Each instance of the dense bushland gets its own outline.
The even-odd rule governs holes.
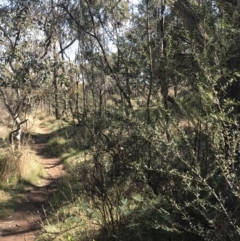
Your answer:
[[[231,237],[237,240],[238,236],[238,220],[237,213],[239,200],[237,194],[237,169],[229,161],[225,154],[225,140],[222,134],[224,130],[222,120],[212,116],[202,115],[200,119],[196,114],[196,106],[186,106],[192,119],[185,118],[176,122],[176,117],[172,114],[168,113],[159,105],[151,108],[152,115],[160,118],[151,125],[147,125],[141,117],[137,117],[131,112],[128,117],[122,110],[103,109],[99,118],[99,113],[87,115],[79,126],[70,126],[56,132],[53,140],[61,140],[57,145],[50,141],[49,146],[53,145],[63,152],[57,152],[66,160],[67,176],[59,185],[59,192],[55,194],[52,201],[52,213],[54,217],[49,219],[45,227],[48,232],[42,235],[47,241],[52,235],[52,228],[55,228],[54,236],[76,240],[87,240],[91,239],[100,240],[157,240],[160,236],[164,240],[224,240],[231,232]],[[235,155],[236,150],[232,145],[228,155]],[[166,130],[166,123],[162,123],[167,113],[169,124]],[[229,138],[237,138],[237,132],[229,136]],[[180,102],[177,104],[184,108]]]
[[[0,63],[1,75],[0,94],[5,108],[14,124],[11,131],[13,155],[19,153],[22,127],[26,120],[26,114],[39,108],[65,122],[63,127],[54,131],[48,142],[49,152],[63,160],[67,171],[65,178],[59,182],[59,190],[53,196],[46,211],[46,220],[40,240],[139,240],[239,240],[239,212],[239,99],[240,53],[239,49],[240,27],[239,3],[235,1],[182,0],[110,1],[10,1],[2,4],[1,49],[4,56]]]

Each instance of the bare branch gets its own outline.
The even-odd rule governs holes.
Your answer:
[[[60,46],[61,50],[57,53],[59,54],[63,54],[65,50],[71,46],[77,39],[78,38],[74,38],[70,43],[63,48],[62,49],[62,44],[60,44]]]

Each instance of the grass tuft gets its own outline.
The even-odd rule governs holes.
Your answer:
[[[40,178],[46,175],[46,172],[40,162],[39,158],[36,154],[36,153],[32,151],[29,147],[25,147],[24,151],[23,149],[22,155],[20,159],[19,164],[20,177],[25,180],[29,182],[34,185],[38,184]]]

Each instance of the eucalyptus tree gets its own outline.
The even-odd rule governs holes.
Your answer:
[[[95,64],[97,68],[102,70],[105,76],[111,76],[116,85],[128,106],[131,107],[131,103],[130,98],[124,88],[124,83],[119,76],[115,73],[113,69],[113,65],[111,59],[111,51],[108,44],[110,40],[114,40],[116,37],[116,28],[120,28],[121,22],[124,18],[124,11],[128,8],[124,7],[127,2],[123,1],[119,2],[115,1],[82,1],[82,2],[70,4],[62,3],[58,5],[67,12],[69,17],[69,21],[71,24],[73,30],[78,33],[78,39],[80,48],[82,52],[81,57],[87,60],[84,62],[86,63],[92,54],[93,58],[96,58],[97,55],[99,59],[95,61],[91,61],[90,64],[92,64],[92,70]],[[105,86],[104,80],[101,76],[98,85]],[[101,98],[102,92],[97,95],[99,98],[99,103]],[[93,79],[97,76],[91,76]],[[91,84],[92,88],[95,87]],[[88,41],[84,40],[88,38]],[[93,75],[94,71],[91,72]]]
[[[147,0],[138,2],[135,6],[128,5],[128,1],[59,1],[57,6],[67,19],[69,27],[77,39],[79,50],[75,66],[79,65],[84,93],[83,102],[84,110],[91,109],[90,114],[82,124],[91,138],[90,148],[94,168],[84,169],[82,175],[77,176],[78,183],[90,197],[102,213],[105,226],[117,237],[116,220],[128,227],[133,237],[148,235],[154,240],[164,235],[164,239],[195,240],[238,240],[240,221],[236,214],[239,209],[239,143],[238,117],[239,102],[239,45],[239,5],[233,1],[184,0],[168,1]],[[110,109],[102,97],[107,85],[118,95],[110,94],[114,102]],[[138,196],[132,193],[137,192]]]
[[[39,28],[38,21],[39,12],[37,13],[36,3],[27,1],[5,1],[5,5],[1,5],[1,23],[0,27],[1,37],[1,51],[2,55],[1,60],[1,76],[0,93],[6,108],[13,120],[15,130],[10,133],[10,141],[13,142],[13,134],[16,133],[17,143],[18,147],[20,145],[21,133],[21,124],[27,121],[22,115],[25,110],[30,108],[31,104],[31,97],[33,90],[41,86],[46,76],[45,70],[46,62],[44,55],[46,48],[44,41],[44,37],[36,37],[42,34]]]
[[[67,14],[63,9],[58,7],[57,1],[51,1],[50,4],[47,0],[45,4],[49,13],[46,19],[45,24],[46,28],[44,29],[47,36],[49,34],[49,39],[52,50],[52,64],[53,72],[52,81],[54,93],[54,103],[55,115],[56,119],[60,119],[65,113],[66,115],[68,111],[68,101],[67,90],[72,81],[77,81],[70,78],[74,75],[71,75],[69,71],[71,67],[69,66],[73,66],[72,62],[74,61],[75,55],[76,50],[70,48],[74,45],[77,40],[76,33],[72,32],[68,20]],[[73,73],[74,68],[72,68]],[[63,95],[63,98],[60,97]]]

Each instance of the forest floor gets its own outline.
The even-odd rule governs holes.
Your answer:
[[[41,224],[45,217],[44,206],[47,205],[50,196],[57,190],[58,182],[59,178],[63,177],[64,173],[63,166],[58,158],[54,158],[50,153],[48,149],[46,144],[48,140],[51,133],[48,129],[44,128],[41,121],[37,120],[35,124],[34,130],[34,134],[32,138],[34,142],[31,146],[31,148],[38,157],[39,162],[43,165],[45,169],[47,174],[38,181],[39,185],[32,185],[31,189],[27,189],[22,193],[23,197],[20,203],[15,207],[13,212],[4,219],[0,220],[0,241],[32,241],[36,239],[38,233],[42,226]]]

